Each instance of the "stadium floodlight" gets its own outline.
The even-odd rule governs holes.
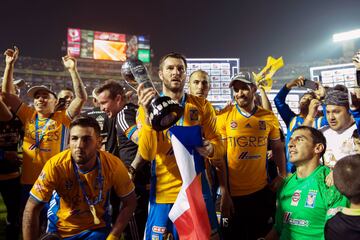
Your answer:
[[[339,33],[333,35],[333,40],[334,42],[338,42],[350,40],[360,38],[360,29],[356,29],[351,31]]]

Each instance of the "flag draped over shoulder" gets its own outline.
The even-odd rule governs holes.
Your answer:
[[[172,146],[178,167],[182,178],[183,184],[175,202],[169,214],[169,217],[175,225],[179,235],[180,239],[189,239],[193,240],[198,239],[210,239],[211,229],[208,214],[202,192],[201,177],[197,172],[198,166],[203,165],[203,158],[196,152],[195,147],[202,146],[201,126],[186,127],[175,126],[170,129]]]

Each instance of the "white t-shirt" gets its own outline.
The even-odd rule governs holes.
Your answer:
[[[325,153],[323,157],[324,164],[332,169],[333,169],[337,161],[342,158],[346,156],[354,153],[354,148],[353,141],[351,137],[355,129],[357,129],[355,122],[353,125],[340,134],[335,131],[328,126],[320,129],[324,135],[326,139],[327,144],[327,148]]]

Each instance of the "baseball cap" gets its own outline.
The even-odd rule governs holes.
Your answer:
[[[40,90],[42,90],[46,91],[55,96],[56,99],[57,97],[58,96],[54,92],[44,85],[40,85],[38,86],[34,86],[28,89],[27,94],[27,96],[34,98],[35,93],[39,91]]]
[[[243,82],[247,84],[255,84],[255,81],[250,72],[239,72],[238,74],[234,75],[231,79],[231,80],[229,84],[229,87],[230,89],[233,85],[235,81],[239,81]]]

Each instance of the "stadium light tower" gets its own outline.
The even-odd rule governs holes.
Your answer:
[[[348,32],[337,33],[333,35],[333,42],[341,42],[342,44],[343,53],[343,57],[348,58],[352,56],[354,54],[355,50],[355,40],[360,38],[360,29],[354,29],[356,30],[346,31]]]

